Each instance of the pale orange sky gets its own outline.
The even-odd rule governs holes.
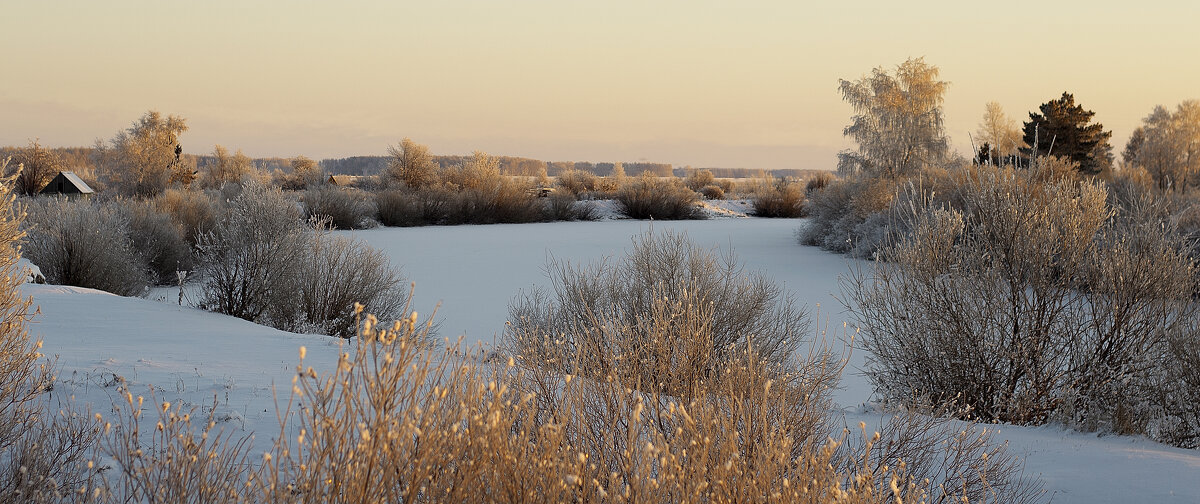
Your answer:
[[[35,137],[46,145],[90,145],[96,138],[109,138],[150,109],[186,117],[191,129],[181,138],[187,153],[206,153],[217,143],[256,156],[307,156],[317,158],[381,154],[406,135],[444,155],[482,151],[552,160],[625,161],[646,160],[696,166],[833,169],[836,151],[852,145],[840,135],[851,114],[837,92],[838,78],[856,79],[877,66],[892,68],[909,57],[924,56],[951,83],[945,105],[947,128],[956,148],[965,153],[988,100],[998,101],[1009,115],[1022,120],[1038,105],[1069,91],[1113,133],[1114,154],[1121,150],[1130,132],[1153,107],[1200,97],[1200,2],[897,1],[807,5],[803,2],[549,1],[316,2],[300,1],[70,1],[6,3],[0,33],[0,145],[23,145]]]

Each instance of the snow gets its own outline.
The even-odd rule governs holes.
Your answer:
[[[341,341],[327,336],[293,334],[177,304],[178,288],[157,290],[152,299],[125,298],[89,289],[25,283],[20,290],[40,308],[28,330],[44,341],[43,352],[58,358],[59,382],[52,393],[58,400],[71,396],[98,412],[109,413],[119,382],[144,395],[153,388],[156,399],[208,409],[217,398],[217,416],[227,428],[256,433],[255,450],[265,450],[278,431],[273,390],[278,387],[281,403],[286,401],[300,346],[307,346],[306,364],[319,368],[335,363]],[[831,339],[840,337],[846,314],[836,299],[839,278],[863,263],[796,243],[794,235],[803,221],[750,218],[726,218],[701,221],[654,222],[625,220],[507,225],[373,229],[348,233],[384,250],[416,285],[415,308],[424,314],[437,306],[443,338],[464,335],[468,343],[491,345],[504,326],[508,301],[522,289],[546,284],[543,269],[548,257],[583,263],[622,254],[634,236],[651,229],[686,231],[697,244],[735,251],[748,270],[759,270],[794,293],[797,302],[807,305]],[[1011,450],[1026,457],[1026,473],[1041,476],[1054,503],[1150,501],[1159,502],[1200,502],[1200,451],[1176,449],[1135,437],[1099,436],[1051,426],[1034,428],[1000,425],[995,439],[1009,442]],[[872,390],[859,372],[864,356],[853,354],[836,399],[850,425],[879,418],[869,405]]]
[[[289,396],[300,345],[310,348],[306,364],[321,369],[336,363],[339,340],[328,336],[292,334],[231,317],[195,309],[138,298],[123,297],[92,289],[51,285],[24,284],[21,288],[22,297],[32,297],[39,311],[27,328],[33,337],[43,339],[42,353],[58,361],[58,382],[51,394],[54,400],[73,398],[91,407],[91,411],[108,415],[113,400],[119,398],[118,385],[126,385],[133,394],[208,411],[217,400],[217,419],[240,419],[232,428],[268,436],[257,440],[256,449],[265,450],[279,429],[274,404],[274,390],[277,385],[284,403]]]
[[[23,277],[26,283],[45,283],[45,278],[39,267],[27,259],[22,258],[18,260],[16,267],[18,275]]]

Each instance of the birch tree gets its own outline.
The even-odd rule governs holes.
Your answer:
[[[1182,191],[1187,188],[1190,179],[1200,172],[1200,101],[1188,100],[1178,105],[1174,113],[1159,105],[1150,115],[1143,119],[1143,124],[1131,138],[1125,157],[1137,165],[1144,167],[1152,176],[1160,189]]]
[[[1006,115],[998,102],[992,101],[986,104],[983,118],[976,133],[975,142],[981,145],[989,145],[990,158],[994,160],[992,164],[1000,164],[1004,159],[1018,155],[1020,148],[1025,146],[1020,129],[1015,119],[1010,118]]]
[[[856,81],[840,80],[840,90],[845,101],[851,105],[854,113],[851,124],[844,129],[844,134],[852,138],[858,145],[858,150],[839,152],[838,171],[844,175],[862,174],[873,177],[895,178],[912,174],[927,166],[938,164],[948,156],[949,142],[944,130],[942,105],[948,82],[938,80],[939,72],[938,67],[926,64],[922,58],[910,59],[898,66],[893,76],[881,67]]]
[[[178,139],[180,135],[188,129],[185,118],[173,115],[163,116],[160,112],[151,110],[144,115],[129,128],[120,132],[110,140],[108,145],[100,145],[100,163],[101,172],[108,182],[127,194],[138,196],[153,196],[159,194],[170,184],[172,177],[183,165],[181,158],[182,149]]]

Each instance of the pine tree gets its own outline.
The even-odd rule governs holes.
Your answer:
[[[1079,172],[1086,174],[1096,174],[1110,167],[1113,161],[1112,148],[1108,141],[1112,135],[1111,131],[1105,131],[1101,123],[1089,124],[1096,113],[1075,104],[1073,94],[1064,92],[1061,98],[1042,104],[1039,108],[1041,113],[1029,112],[1030,121],[1024,123],[1023,139],[1027,147],[1021,149],[1022,154],[1026,156],[1033,154],[1040,156],[1053,155],[1065,157],[1079,164]]]
[[[993,155],[993,151],[989,143],[985,142],[979,149],[975,159],[975,163],[981,165],[994,164]]]

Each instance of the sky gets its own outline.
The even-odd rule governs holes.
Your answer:
[[[841,133],[852,113],[838,93],[838,79],[856,80],[877,67],[892,69],[910,57],[924,57],[950,84],[945,100],[946,129],[957,151],[968,153],[987,101],[998,101],[1011,118],[1026,119],[1028,112],[1068,91],[1113,133],[1114,153],[1120,153],[1130,133],[1157,104],[1171,108],[1186,99],[1200,99],[1200,1],[873,1],[842,2],[583,1],[229,1],[183,2],[115,0],[103,2],[66,0],[49,2],[5,1],[0,40],[0,145],[24,145],[35,139],[48,146],[81,146],[111,138],[150,109],[185,117],[190,129],[181,139],[186,153],[208,153],[218,144],[258,157],[381,155],[406,136],[440,154],[466,154],[474,150],[555,161],[651,161],[703,167],[834,169],[838,150],[854,147]]]

